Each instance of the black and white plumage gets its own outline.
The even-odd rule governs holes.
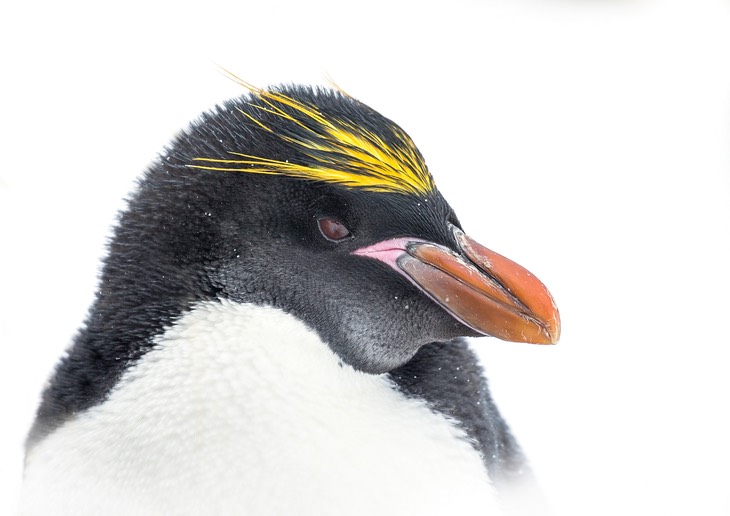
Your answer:
[[[557,341],[560,321],[548,292],[529,272],[466,237],[454,213],[437,190],[420,154],[405,133],[389,120],[342,93],[296,87],[253,91],[204,115],[174,141],[141,180],[113,235],[95,304],[47,387],[28,441],[22,514],[418,514],[499,509],[494,489],[528,475],[522,455],[491,398],[478,361],[462,337],[489,334],[510,340],[544,343]]]

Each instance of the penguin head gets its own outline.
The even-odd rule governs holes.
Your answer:
[[[474,242],[464,232],[454,212],[437,189],[419,151],[401,127],[342,92],[298,87],[283,87],[266,90],[251,88],[251,94],[228,102],[206,114],[179,135],[143,179],[111,248],[128,257],[124,270],[135,264],[145,268],[146,286],[159,285],[158,295],[181,296],[189,303],[210,299],[270,305],[303,319],[344,362],[367,373],[384,373],[404,364],[426,343],[464,336],[490,335],[507,340],[549,344],[558,340],[559,317],[549,292],[524,268]],[[144,247],[133,253],[126,249],[140,244]]]

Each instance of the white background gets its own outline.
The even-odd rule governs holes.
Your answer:
[[[564,337],[556,347],[527,346],[486,339],[478,342],[497,401],[527,451],[557,514],[730,514],[729,325],[730,313],[730,5],[725,1],[632,1],[500,0],[432,2],[303,2],[263,5],[267,2],[134,3],[70,2],[4,3],[0,15],[0,54],[2,58],[0,202],[0,407],[0,514],[13,513],[22,467],[22,441],[31,421],[42,384],[84,316],[94,292],[98,264],[108,230],[134,180],[172,135],[203,109],[243,91],[216,71],[215,62],[257,85],[285,82],[323,83],[327,74],[347,91],[401,124],[419,145],[440,187],[472,237],[527,266],[549,286],[561,309]]]

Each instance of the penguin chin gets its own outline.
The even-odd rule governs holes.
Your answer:
[[[391,321],[382,321],[378,324],[370,318],[347,321],[339,327],[348,330],[338,336],[324,332],[319,328],[314,328],[320,337],[343,362],[361,372],[377,375],[387,373],[408,363],[424,345],[436,342],[448,342],[461,337],[471,337],[484,336],[459,322],[446,312],[435,306],[422,311],[413,318],[421,324],[407,325],[398,325]]]

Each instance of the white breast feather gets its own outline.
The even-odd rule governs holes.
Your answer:
[[[156,346],[126,372],[105,402],[77,416],[34,447],[27,459],[21,510],[22,515],[350,515],[499,514],[495,495],[479,456],[459,428],[420,401],[400,395],[385,376],[367,375],[342,364],[326,345],[298,319],[273,308],[222,302],[199,304],[156,340]]]

